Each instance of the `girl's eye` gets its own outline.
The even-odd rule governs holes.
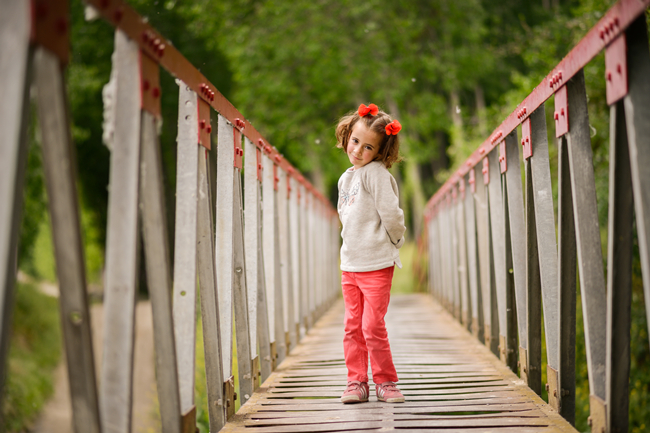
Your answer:
[[[372,151],[372,148],[370,146],[366,146],[365,149],[371,151]]]

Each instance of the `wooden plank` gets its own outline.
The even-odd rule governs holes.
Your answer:
[[[547,362],[549,366],[555,369],[559,368],[559,302],[556,231],[547,136],[546,118],[543,105],[532,113],[530,117],[533,154],[530,158],[532,185],[535,196],[534,205],[540,278],[543,304],[547,357]]]
[[[625,121],[624,101],[619,101],[610,107],[609,193],[608,243],[607,272],[607,322],[606,395],[607,421],[610,431],[628,431],[629,395],[630,351],[631,305],[632,299],[633,209],[634,205],[628,144]]]
[[[575,419],[575,408],[576,368],[575,364],[576,332],[576,314],[577,256],[570,171],[566,138],[565,136],[558,138],[558,266],[560,297],[560,306],[559,325],[560,339],[559,356],[560,360],[559,381],[561,390],[559,403],[560,411],[564,418],[573,424]]]
[[[274,362],[281,362],[286,352],[284,337],[284,330],[281,312],[281,303],[276,305],[278,298],[281,302],[281,285],[279,271],[279,250],[276,193],[274,189],[275,177],[273,161],[264,155],[263,160],[263,231],[263,249],[265,282],[270,339],[276,350]]]
[[[406,369],[453,368],[468,369],[455,378],[454,373],[436,373],[433,380],[427,378],[427,372],[403,373],[403,367],[396,363],[401,380],[399,385],[408,399],[406,403],[394,404],[380,403],[373,394],[369,402],[359,405],[342,405],[339,398],[346,384],[346,371],[342,363],[342,346],[337,335],[342,335],[343,302],[339,301],[315,326],[296,349],[301,355],[291,354],[224,428],[224,432],[247,431],[351,431],[358,429],[376,430],[390,428],[409,430],[416,427],[430,429],[445,427],[449,429],[492,427],[501,432],[501,425],[535,425],[549,431],[575,431],[491,353],[489,349],[479,343],[445,311],[425,295],[393,296],[386,320],[389,334],[406,336],[411,341],[417,341],[422,329],[437,331],[428,333],[441,344],[452,339],[465,347],[464,357],[446,357],[454,364],[445,366],[413,365]],[[423,359],[427,359],[416,345],[408,343],[409,353],[397,350],[406,359],[416,354]],[[436,348],[425,344],[425,355],[434,357]],[[319,352],[313,349],[328,347],[328,352]],[[473,416],[462,412],[480,412]]]
[[[3,1],[3,11],[0,17],[0,80],[0,132],[3,137],[3,143],[0,147],[0,408],[3,398],[12,322],[12,314],[14,302],[14,291],[17,269],[17,246],[19,238],[23,201],[23,190],[27,158],[27,131],[29,119],[29,94],[32,70],[32,56],[29,49],[30,39],[30,4],[21,0]]]
[[[566,135],[567,139],[573,200],[582,304],[588,369],[589,375],[590,393],[605,400],[606,318],[606,288],[604,275],[593,166],[593,161],[584,77],[584,73],[580,71],[567,83],[568,95],[570,130]]]
[[[650,171],[646,169],[650,163],[650,111],[650,104],[648,100],[650,96],[650,64],[646,23],[643,14],[633,22],[627,32],[628,82],[628,94],[624,99],[629,145],[637,231],[644,287],[644,299],[650,299]],[[650,331],[650,308],[646,307],[647,323]]]
[[[198,186],[199,182],[198,169],[200,148],[198,144],[197,95],[183,83],[179,81],[179,109],[177,147],[176,192],[175,233],[174,252],[173,313],[179,385],[181,404],[181,413],[185,414],[191,410],[194,405],[196,315],[197,271]]]
[[[490,304],[491,294],[491,277],[489,251],[489,238],[487,189],[478,175],[475,184],[476,188],[475,199],[475,210],[477,237],[479,266],[480,284],[480,293],[481,297],[480,302],[483,308],[483,324],[484,332],[479,335],[479,340],[489,346],[490,325],[492,321]]]
[[[527,335],[528,348],[520,348],[520,362],[522,372],[521,376],[536,393],[541,395],[541,320],[541,285],[539,265],[539,261],[535,205],[535,195],[532,180],[531,166],[532,162],[529,158],[525,163],[525,170],[526,194],[525,198],[526,214],[526,262],[527,308]]]
[[[166,217],[167,213],[165,201],[161,155],[156,130],[155,119],[150,113],[142,111],[141,130],[140,211],[149,296],[151,300],[154,331],[156,374],[162,432],[179,432],[181,421],[180,395],[179,388],[173,322],[171,297],[172,287],[170,257]]]
[[[73,426],[76,431],[100,432],[99,407],[86,284],[86,277],[77,189],[76,162],[73,149],[64,80],[59,59],[52,53],[38,47],[34,57],[39,119],[43,156],[43,162],[52,227],[58,281],[60,288],[59,302],[63,335],[64,339],[73,414]]]
[[[233,283],[233,231],[234,171],[233,167],[234,155],[234,145],[233,126],[220,114],[218,118],[217,191],[216,225],[215,242],[215,254],[221,339],[221,352],[223,363],[223,369],[224,381],[232,375],[232,367],[233,301],[232,297]]]
[[[121,30],[116,30],[115,37],[114,67],[117,78],[115,131],[111,146],[111,158],[109,180],[109,192],[104,301],[104,345],[101,377],[100,406],[102,432],[130,432],[131,422],[134,328],[138,270],[137,264],[138,226],[138,203],[140,148],[140,92],[139,49]]]
[[[508,169],[506,174],[508,209],[508,218],[510,234],[510,245],[512,252],[512,259],[518,330],[519,344],[523,349],[528,349],[527,316],[526,264],[526,221],[524,213],[524,205],[521,175],[521,168],[519,148],[520,146],[516,130],[505,137],[507,165]]]
[[[243,405],[253,395],[254,386],[253,381],[258,378],[253,378],[251,346],[249,327],[248,307],[246,281],[246,272],[244,252],[243,223],[243,214],[241,192],[241,174],[239,168],[234,168],[234,180],[233,189],[234,193],[233,208],[233,280],[232,287],[236,337],[239,384],[239,394],[240,401]]]
[[[289,228],[291,236],[290,244],[291,258],[291,271],[292,287],[293,313],[292,322],[295,329],[296,345],[301,338],[300,325],[301,327],[301,311],[302,305],[300,285],[301,284],[300,265],[300,257],[301,253],[300,246],[300,219],[298,196],[298,191],[299,183],[291,176],[287,178],[290,190],[289,203]],[[327,269],[336,269],[337,263],[334,263],[330,256],[330,263],[328,263]],[[328,245],[333,244],[330,241]]]
[[[488,184],[489,196],[489,207],[492,251],[494,267],[494,273],[496,298],[498,317],[498,336],[507,339],[507,296],[506,287],[507,283],[506,279],[505,248],[505,226],[503,210],[502,181],[500,171],[499,157],[498,148],[488,154],[490,177],[490,183]],[[499,355],[503,349],[505,354],[506,347],[500,347],[498,351]],[[501,338],[495,342],[500,345]]]
[[[253,143],[245,137],[244,144],[245,159],[244,182],[244,202],[245,206],[244,215],[245,220],[244,231],[246,262],[247,289],[249,308],[250,339],[252,343],[251,356],[257,355],[257,347],[259,346],[260,373],[263,381],[270,375],[272,370],[268,312],[266,301],[266,293],[264,281],[264,267],[262,251],[261,181],[257,176],[261,169],[257,164],[261,164],[261,150]],[[254,382],[257,386],[257,378]]]
[[[262,240],[258,237],[258,230],[260,223],[259,203],[261,199],[258,177],[259,170],[258,165],[258,152],[262,152],[246,137],[244,143],[244,234],[244,244],[246,267],[248,310],[250,329],[251,353],[253,357],[257,356],[257,296],[259,289],[258,282],[258,273],[262,271],[258,262],[258,249]]]
[[[278,170],[278,192],[277,196],[278,204],[278,238],[280,254],[279,258],[280,262],[282,289],[282,305],[284,329],[290,336],[287,342],[287,352],[296,344],[295,329],[295,325],[293,322],[293,274],[291,264],[291,236],[289,214],[289,201],[287,196],[289,175],[282,170]]]
[[[212,215],[212,186],[209,166],[208,151],[201,149],[199,153],[199,163],[198,168],[199,180],[197,239],[198,271],[200,290],[200,295],[205,367],[210,429],[214,431],[220,430],[226,422],[224,391],[223,385],[224,381],[222,366],[220,326],[216,280],[214,241],[214,221]]]

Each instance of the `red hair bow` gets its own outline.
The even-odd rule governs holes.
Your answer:
[[[398,120],[393,120],[392,122],[385,126],[386,134],[389,135],[397,135],[399,131],[400,131],[402,127]]]
[[[379,110],[377,106],[372,103],[368,106],[362,104],[359,106],[358,111],[359,116],[362,117],[367,116],[365,115],[370,114],[373,116],[377,115]]]

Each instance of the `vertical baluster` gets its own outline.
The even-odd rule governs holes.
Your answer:
[[[559,331],[560,335],[559,345],[560,373],[559,386],[561,390],[560,397],[560,413],[568,421],[573,424],[575,420],[575,411],[576,369],[575,365],[576,337],[576,322],[577,256],[572,193],[566,136],[558,138],[558,277],[560,293]]]
[[[117,78],[115,132],[111,150],[107,237],[104,303],[104,333],[100,404],[102,432],[131,432],[132,387],[136,290],[138,271],[137,261],[138,229],[138,208],[140,132],[140,112],[139,49],[120,29],[115,34],[114,66]]]
[[[439,271],[437,259],[437,254],[438,250],[437,245],[436,217],[431,209],[427,221],[428,244],[427,242],[429,265],[428,271],[429,289],[430,292],[435,298],[438,285],[437,283],[437,279],[439,275]]]
[[[489,197],[489,206],[490,222],[494,268],[495,289],[497,305],[499,334],[498,335],[498,353],[502,361],[506,361],[508,333],[507,316],[506,276],[505,237],[505,225],[503,211],[503,201],[501,187],[501,178],[498,149],[497,147],[487,155],[489,162],[489,173],[490,181],[488,185]]]
[[[289,206],[289,229],[291,233],[290,249],[291,253],[291,268],[293,311],[292,322],[295,329],[296,345],[300,340],[301,336],[300,332],[301,316],[300,312],[301,308],[300,273],[300,257],[301,253],[300,248],[300,230],[298,192],[299,185],[293,175],[288,178],[288,185],[290,189]]]
[[[541,395],[541,286],[538,249],[536,224],[535,199],[531,169],[531,160],[527,159],[525,163],[525,175],[526,193],[525,198],[526,220],[526,269],[527,303],[526,307],[528,352],[520,353],[520,362],[523,372],[521,376],[532,390]]]
[[[475,203],[474,194],[471,187],[465,194],[467,245],[469,284],[471,311],[471,330],[474,336],[478,337],[483,334],[483,312],[481,303],[480,280],[478,260],[478,250],[475,211]],[[469,177],[468,184],[473,185],[469,181],[473,177]],[[473,171],[474,167],[469,169]]]
[[[259,341],[259,358],[262,381],[266,380],[272,371],[267,302],[264,280],[264,271],[262,251],[262,218],[261,211],[262,151],[245,136],[244,182],[245,194],[245,230],[244,234],[245,242],[246,264],[249,310],[250,337],[252,357],[256,354],[257,341]],[[254,382],[257,386],[258,380],[254,377]]]
[[[645,18],[642,14],[627,30],[628,86],[629,91],[624,100],[631,167],[637,229],[646,304],[647,323],[650,331],[650,277],[650,172],[648,168],[650,164],[650,96],[650,64],[646,23]]]
[[[209,156],[206,150],[200,148],[198,170],[199,178],[197,242],[198,266],[205,366],[210,430],[217,431],[221,429],[226,421],[223,368],[222,362],[220,326],[216,280],[214,241],[214,221],[212,215],[213,192],[212,187]]]
[[[461,300],[460,279],[458,262],[459,258],[458,223],[458,211],[457,194],[454,188],[452,201],[449,208],[449,227],[451,242],[451,249],[449,250],[451,254],[452,284],[452,297],[453,313],[457,320],[461,321]]]
[[[156,376],[163,432],[178,432],[181,425],[181,410],[171,300],[170,294],[172,289],[169,244],[168,240],[162,166],[158,137],[156,132],[155,119],[150,113],[142,111],[142,123],[140,177],[140,209],[148,288],[152,305],[156,358]]]
[[[89,311],[86,288],[85,268],[76,185],[76,162],[72,146],[64,81],[59,59],[43,48],[37,48],[34,59],[38,101],[38,114],[42,139],[43,160],[51,219],[58,280],[60,288],[60,307],[73,413],[73,424],[75,431],[99,432],[100,421]]]
[[[278,186],[279,240],[280,246],[280,251],[283,309],[283,320],[285,332],[285,340],[287,355],[295,343],[295,338],[294,331],[296,327],[292,325],[293,307],[293,301],[292,272],[290,258],[291,253],[290,248],[291,239],[289,213],[289,207],[288,184],[290,177],[286,171],[278,169],[278,175],[279,179]]]
[[[526,268],[526,222],[524,214],[524,208],[519,151],[519,145],[516,129],[505,137],[507,165],[508,169],[505,174],[507,187],[508,215],[508,229],[510,233],[510,243],[516,305],[519,345],[519,367],[521,372],[527,367],[526,363],[528,346],[527,313]]]
[[[308,197],[307,209],[308,217],[308,279],[309,301],[309,321],[312,326],[315,322],[315,308],[317,304],[315,284],[316,280],[315,275],[315,223],[314,218],[315,198],[311,192],[306,197]]]
[[[515,349],[517,346],[517,327],[515,294],[511,236],[509,214],[508,190],[507,177],[506,173],[502,173],[502,196],[504,223],[505,244],[506,288],[505,286],[506,298],[506,338],[502,345],[502,360],[515,374],[518,370],[517,361],[518,355]],[[500,143],[499,147],[505,147],[505,143]]]
[[[243,406],[253,394],[254,387],[253,382],[253,358],[251,354],[251,347],[246,280],[246,271],[244,251],[243,216],[241,174],[239,166],[230,169],[234,171],[233,196],[233,237],[232,268],[233,272],[232,291],[235,320],[236,343],[237,353],[240,401]],[[241,152],[241,138],[235,144],[237,152]]]
[[[492,325],[493,321],[491,308],[492,274],[490,267],[490,253],[487,190],[483,180],[477,178],[475,183],[476,189],[475,199],[476,219],[478,243],[479,268],[481,284],[481,301],[483,308],[483,322],[484,334],[479,336],[480,340],[489,347],[491,347],[491,337],[493,332]]]
[[[233,169],[234,153],[234,134],[232,126],[223,116],[218,115],[217,183],[216,192],[217,197],[216,218],[215,249],[215,264],[217,280],[221,341],[222,369],[226,387],[226,401],[228,416],[234,414],[234,403],[230,396],[233,391],[232,365],[233,305],[232,293],[233,283],[233,237],[234,177],[235,173]]]
[[[440,240],[441,262],[441,284],[440,301],[445,308],[448,308],[447,301],[447,291],[449,286],[448,281],[448,274],[447,263],[449,255],[443,252],[448,252],[447,237],[448,232],[445,224],[446,210],[446,204],[442,203],[440,207],[440,214],[438,224],[439,224]]]
[[[262,157],[263,173],[262,189],[263,195],[263,220],[262,222],[264,267],[265,283],[271,347],[272,369],[274,370],[276,365],[279,349],[278,345],[282,343],[276,339],[277,334],[276,327],[282,326],[276,323],[275,289],[275,261],[280,259],[275,254],[276,233],[274,228],[275,224],[274,175],[273,162],[267,157]]]
[[[305,187],[301,183],[300,188],[301,201],[300,206],[300,247],[301,253],[300,257],[301,283],[300,289],[302,294],[301,317],[303,321],[306,333],[312,324],[309,319],[310,303],[308,256],[309,249],[308,234],[308,193]]]
[[[459,272],[461,300],[461,318],[462,322],[468,330],[471,330],[471,320],[470,311],[471,307],[469,287],[468,262],[468,245],[466,227],[466,208],[465,198],[466,194],[465,187],[465,181],[463,177],[459,182],[460,184],[457,209],[457,228],[459,243]]]
[[[607,282],[607,325],[606,394],[608,431],[628,431],[630,351],[630,342],[632,279],[633,217],[633,199],[630,163],[625,122],[624,102],[620,101],[610,106],[609,195]]]
[[[181,406],[183,417],[183,425],[195,425],[196,410],[194,405],[196,312],[197,252],[198,198],[198,172],[200,147],[197,140],[200,121],[197,117],[198,105],[203,103],[189,87],[179,81],[179,117],[177,143],[176,200],[174,256],[173,312]]]
[[[14,290],[17,268],[17,251],[22,213],[23,189],[27,158],[27,130],[29,118],[29,93],[32,69],[32,56],[29,49],[30,39],[30,3],[20,0],[3,2],[0,18],[0,75],[3,79],[0,83],[0,132],[4,140],[0,148],[0,407],[2,407],[11,329],[14,298]]]
[[[590,389],[590,408],[592,419],[595,425],[604,427],[605,415],[604,401],[606,397],[605,386],[606,334],[606,294],[596,197],[593,163],[584,75],[581,70],[567,84],[568,97],[569,131],[566,135],[570,169],[570,176],[573,195],[574,214],[578,256],[578,266],[579,270]]]
[[[547,377],[549,388],[549,403],[558,411],[560,390],[558,371],[560,367],[559,352],[559,291],[558,286],[557,247],[555,232],[555,219],[548,149],[546,119],[543,105],[532,113],[529,119],[531,135],[532,155],[529,159],[530,163],[530,172],[534,194],[534,203],[540,278],[542,294],[547,357]]]

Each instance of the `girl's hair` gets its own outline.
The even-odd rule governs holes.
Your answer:
[[[386,132],[386,126],[394,120],[389,115],[380,109],[376,115],[368,114],[362,117],[359,115],[358,111],[349,112],[340,119],[336,128],[337,147],[344,149],[347,153],[347,147],[350,137],[353,128],[358,121],[363,121],[368,129],[376,133],[382,138],[376,160],[383,162],[387,168],[391,168],[392,165],[401,161],[402,159],[399,154],[399,139],[398,135],[388,135]]]

